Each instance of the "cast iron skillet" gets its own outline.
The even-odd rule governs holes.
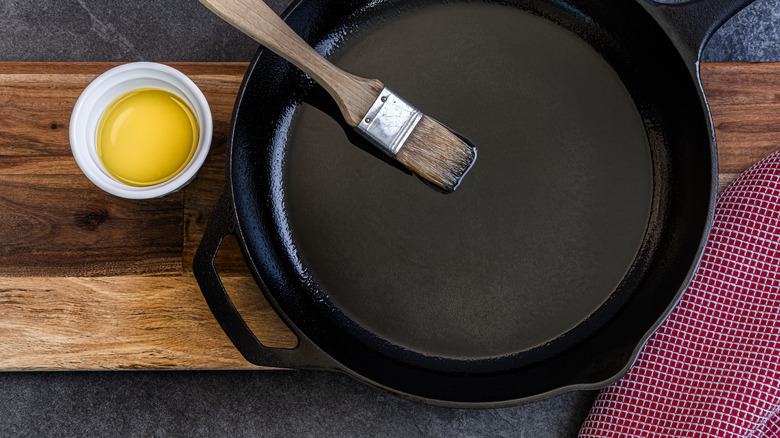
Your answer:
[[[503,406],[534,400],[569,390],[598,388],[614,382],[627,371],[645,340],[669,313],[690,280],[710,228],[717,184],[717,162],[712,123],[699,83],[698,60],[702,46],[715,29],[749,0],[706,0],[673,6],[641,1],[551,0],[461,1],[453,0],[303,0],[287,11],[286,21],[314,47],[358,75],[379,77],[426,112],[454,126],[478,145],[481,157],[460,189],[451,195],[440,195],[351,145],[361,143],[322,114],[337,114],[323,91],[297,69],[263,49],[248,70],[237,101],[229,138],[226,185],[195,257],[195,274],[209,305],[230,339],[251,363],[268,366],[340,370],[369,383],[414,400],[459,407]],[[300,339],[296,349],[270,349],[261,344],[244,323],[223,288],[212,263],[223,237],[236,236],[252,274],[274,308]]]

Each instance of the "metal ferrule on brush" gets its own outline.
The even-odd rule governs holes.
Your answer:
[[[356,128],[359,133],[370,141],[390,157],[395,156],[421,119],[423,114],[387,88],[384,88],[366,115]]]

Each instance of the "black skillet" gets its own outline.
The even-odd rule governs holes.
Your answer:
[[[568,390],[598,388],[614,382],[627,371],[645,340],[668,314],[691,278],[710,228],[717,183],[717,159],[710,116],[699,84],[698,59],[702,46],[715,29],[749,0],[706,0],[671,7],[643,1],[549,0],[465,1],[451,0],[302,0],[286,13],[286,21],[315,48],[351,73],[380,79],[420,108],[469,137],[480,148],[477,163],[456,193],[443,196],[349,143],[363,144],[327,115],[340,119],[327,95],[307,77],[274,54],[261,50],[248,70],[237,101],[230,134],[226,185],[197,252],[194,271],[209,305],[230,339],[251,363],[268,366],[338,370],[408,398],[442,405],[468,407],[500,406],[535,400]],[[270,302],[300,340],[296,349],[264,348],[246,326],[222,286],[212,262],[224,236],[236,235],[253,275]]]

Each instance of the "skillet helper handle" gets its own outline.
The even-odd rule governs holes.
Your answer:
[[[642,0],[643,4],[648,11],[671,37],[678,49],[689,62],[696,63],[704,45],[719,27],[735,14],[755,0],[692,0],[674,3],[661,3],[651,0]]]
[[[325,88],[337,103],[347,123],[355,129],[362,119],[368,112],[384,87],[381,81],[359,77],[343,71],[325,59],[309,45],[294,31],[262,0],[200,0],[201,3],[221,18],[278,55],[290,62],[309,75],[318,83]]]
[[[232,302],[220,279],[214,264],[214,260],[224,238],[230,235],[236,235],[236,226],[229,188],[225,188],[209,221],[205,232],[194,258],[194,273],[201,290],[212,312],[224,331],[243,357],[253,364],[268,367],[291,368],[328,369],[337,368],[329,357],[306,338],[293,330],[298,338],[298,345],[292,349],[272,348],[264,346],[251,331]]]

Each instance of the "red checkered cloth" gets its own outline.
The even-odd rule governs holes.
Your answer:
[[[731,437],[780,438],[780,150],[743,173],[718,199],[713,229],[696,273],[678,305],[644,347],[630,372],[615,384],[601,391],[580,431],[580,437]]]

